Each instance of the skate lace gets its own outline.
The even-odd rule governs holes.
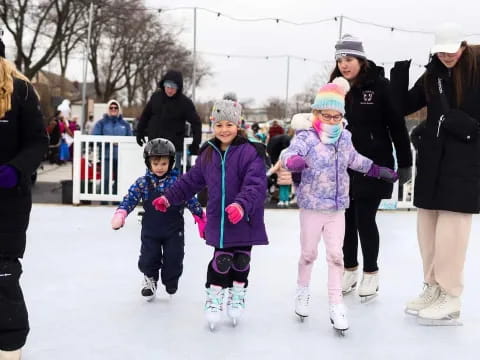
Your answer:
[[[143,283],[143,287],[148,289],[154,292],[156,291],[156,287],[155,280],[152,278],[146,277],[145,275]]]
[[[332,306],[331,308],[331,312],[335,317],[339,317],[340,318],[345,319],[345,315],[346,316],[344,308],[340,306]]]
[[[443,308],[445,305],[447,301],[447,294],[445,291],[441,290],[438,298],[432,306],[432,307],[439,308]]]
[[[308,306],[309,304],[310,297],[310,293],[306,290],[300,290],[297,295],[297,301],[303,306]]]
[[[223,290],[218,291],[216,290],[207,289],[207,300],[205,306],[205,308],[212,312],[215,311],[222,311],[223,295]]]
[[[231,308],[244,308],[245,306],[245,297],[246,289],[244,288],[238,288],[234,287],[230,289],[230,291],[229,304]]]
[[[425,284],[424,287],[423,291],[419,296],[423,301],[428,302],[432,301],[433,298],[435,293],[435,286],[427,284]]]

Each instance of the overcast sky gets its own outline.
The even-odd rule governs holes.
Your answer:
[[[207,55],[206,53],[259,56],[291,55],[320,61],[333,59],[334,46],[339,34],[339,22],[331,21],[313,25],[296,26],[283,23],[277,24],[273,21],[265,22],[239,22],[198,9],[197,14],[197,49],[201,58],[211,66],[213,76],[205,81],[197,91],[197,99],[202,100],[221,97],[225,91],[236,91],[240,99],[254,98],[259,106],[269,97],[274,96],[285,98],[287,62],[286,57],[266,60]],[[226,1],[204,0],[180,0],[165,2],[147,0],[148,6],[169,8],[186,7],[208,8],[237,18],[251,19],[267,17],[280,18],[297,22],[309,22],[341,15],[369,22],[412,30],[433,31],[441,22],[452,21],[461,23],[467,33],[480,33],[478,18],[480,11],[480,1],[464,0],[451,1],[415,0],[392,1],[380,0],[356,1],[352,0],[323,1],[319,0],[230,0]],[[343,33],[354,34],[362,39],[368,57],[379,64],[384,63],[387,73],[393,61],[408,58],[419,64],[425,64],[428,59],[429,49],[433,41],[433,35],[393,31],[369,25],[363,25],[344,19],[343,24]],[[289,95],[301,92],[316,72],[323,72],[331,67],[312,61],[304,61],[291,58],[290,63]],[[184,27],[182,40],[186,46],[193,47],[193,10],[174,10],[163,13],[166,24],[178,24]],[[418,66],[412,68],[411,78],[417,78],[423,70]],[[480,43],[480,35],[467,38],[471,43]]]

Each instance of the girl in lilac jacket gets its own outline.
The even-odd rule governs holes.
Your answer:
[[[213,257],[208,266],[206,288],[207,295],[205,307],[206,318],[212,330],[220,319],[223,309],[223,298],[227,296],[227,313],[235,325],[245,306],[245,297],[250,267],[250,257],[252,245],[264,245],[268,244],[264,221],[264,204],[267,188],[267,183],[264,158],[264,148],[262,144],[252,143],[238,134],[241,117],[241,104],[228,100],[215,102],[211,117],[215,138],[204,144],[194,166],[160,197],[152,201],[157,210],[164,211],[172,204],[182,203],[206,187],[208,188],[207,219],[205,234],[207,244],[215,248]]]
[[[298,267],[297,292],[295,311],[302,319],[308,316],[309,286],[312,268],[317,256],[318,241],[323,237],[325,242],[328,266],[328,293],[330,305],[330,317],[334,328],[342,332],[348,329],[348,323],[342,297],[341,286],[343,271],[343,256],[342,249],[345,227],[344,211],[349,205],[349,183],[348,168],[391,182],[397,180],[397,174],[392,170],[375,165],[371,160],[359,154],[353,147],[350,132],[343,127],[344,99],[350,85],[344,78],[338,78],[320,89],[313,104],[312,125],[309,129],[298,131],[287,150],[281,156],[281,161],[286,168],[292,171],[302,172],[301,181],[297,191],[297,199],[300,210],[301,241],[301,254]]]

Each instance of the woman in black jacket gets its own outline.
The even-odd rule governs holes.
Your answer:
[[[403,102],[403,107],[406,115],[427,106],[427,118],[414,133],[418,153],[416,165],[417,169],[415,182],[414,205],[418,208],[417,233],[424,273],[424,290],[419,297],[407,303],[406,312],[418,315],[419,322],[423,324],[435,324],[444,319],[455,322],[459,315],[461,306],[460,298],[463,288],[462,276],[467,246],[471,228],[472,214],[480,212],[480,147],[479,134],[480,112],[480,47],[468,45],[464,40],[465,36],[458,25],[449,23],[442,25],[436,35],[435,44],[431,51],[433,55],[424,73],[417,81],[412,89],[408,91],[408,77],[409,61],[397,62],[391,72],[392,84]]]
[[[346,34],[336,45],[336,66],[331,76],[331,80],[338,76],[342,76],[350,82],[351,88],[345,99],[347,128],[352,134],[352,141],[357,151],[382,166],[394,169],[393,145],[397,156],[399,180],[400,186],[410,179],[412,160],[408,135],[404,119],[393,104],[388,80],[384,76],[383,68],[377,66],[366,58],[362,42],[357,38]],[[378,271],[379,235],[375,218],[381,199],[386,199],[392,196],[393,185],[350,170],[350,206],[346,211],[346,226],[343,250],[345,270],[342,287],[343,293],[348,293],[356,287],[358,275],[357,271],[358,265],[357,254],[359,237],[363,256],[363,274],[358,293],[364,300],[378,292]]]
[[[36,170],[48,148],[48,139],[44,126],[37,96],[28,79],[16,70],[13,64],[4,58],[3,44],[0,39],[0,220],[0,358],[6,357],[14,359],[20,358],[20,349],[25,343],[29,328],[27,311],[19,281],[22,269],[19,259],[23,257],[26,240],[26,234],[32,202],[30,188],[31,175]]]

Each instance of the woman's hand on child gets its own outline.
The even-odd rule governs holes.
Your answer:
[[[372,177],[384,180],[385,181],[391,183],[393,183],[398,180],[398,174],[393,170],[389,168],[380,166],[373,163],[370,169],[367,173],[366,175]]]
[[[305,161],[301,156],[297,155],[293,155],[287,159],[286,164],[285,164],[288,170],[296,172],[300,172],[306,168],[308,167]]]
[[[127,217],[127,211],[123,209],[117,209],[114,214],[113,219],[112,217],[111,223],[112,229],[117,230],[124,226],[125,222],[125,218]]]
[[[170,204],[168,200],[165,196],[160,196],[152,201],[152,205],[154,206],[156,210],[162,212],[166,212]]]
[[[200,237],[204,239],[205,239],[205,229],[207,221],[207,218],[205,213],[203,212],[201,216],[195,215],[193,215],[194,218],[198,228],[199,234]]]
[[[242,207],[237,203],[232,203],[225,208],[226,213],[227,211],[229,221],[233,224],[237,224],[243,217],[244,215],[244,211]]]

